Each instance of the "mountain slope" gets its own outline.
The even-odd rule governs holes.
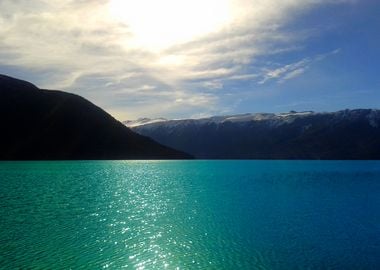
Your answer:
[[[133,130],[139,133],[150,137],[163,144],[193,154],[196,158],[215,159],[380,159],[380,110],[360,109],[358,110],[345,110],[332,113],[294,112],[279,114],[251,114],[210,117],[212,118],[162,121],[150,124],[139,124],[134,122]]]
[[[0,160],[24,160],[99,159],[175,159],[190,158],[190,156],[184,153],[159,144],[148,138],[135,133],[101,109],[80,96],[59,91],[42,90],[30,83],[5,76],[0,74],[0,109],[1,121],[0,144]]]

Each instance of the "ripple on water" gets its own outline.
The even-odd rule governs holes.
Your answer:
[[[100,269],[265,269],[375,269],[380,263],[378,256],[380,248],[375,236],[380,234],[378,204],[379,206],[380,176],[378,163],[318,163],[241,161],[237,162],[168,161],[164,162],[117,161],[113,162],[46,162],[0,163],[0,268],[9,269],[27,268],[32,269]]]

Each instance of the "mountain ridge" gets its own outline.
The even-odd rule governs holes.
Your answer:
[[[160,144],[145,136],[140,135],[132,131],[103,110],[89,101],[77,95],[56,90],[40,89],[31,83],[4,75],[0,75],[0,113],[2,121],[2,131],[0,135],[0,160],[43,160],[112,159],[186,159],[192,157],[185,153]]]
[[[297,115],[314,114],[314,111],[303,111],[299,112],[292,111],[285,113],[248,113],[228,115],[217,115],[208,117],[196,118],[172,119],[162,118],[164,117],[156,118],[149,118],[145,117],[134,120],[126,120],[121,122],[129,127],[136,127],[144,125],[149,125],[154,123],[173,122],[193,121],[204,122],[211,122],[218,123],[227,121],[231,121],[258,120],[268,120],[275,117],[285,117],[289,115]]]
[[[197,119],[170,120],[138,125],[135,121],[132,130],[152,138],[163,144],[191,153],[197,158],[212,159],[380,159],[380,110],[374,109],[349,109],[333,112],[315,112],[311,111],[297,112],[293,111],[286,113],[251,113],[235,115],[219,116]]]

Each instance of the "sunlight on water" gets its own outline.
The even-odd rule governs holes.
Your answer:
[[[0,162],[0,269],[49,269],[54,268],[91,269],[98,268],[121,269],[327,269],[376,269],[380,262],[377,255],[380,249],[376,236],[380,233],[380,215],[378,210],[380,185],[380,164],[375,162],[303,162],[237,161],[99,161],[93,162]]]

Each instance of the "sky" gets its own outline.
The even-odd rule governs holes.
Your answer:
[[[380,108],[380,2],[375,0],[102,0],[0,0],[0,73],[30,81],[43,89],[57,89],[81,95],[102,108],[119,120],[164,117],[174,119],[261,112],[286,112],[293,110],[334,111],[349,108]]]

